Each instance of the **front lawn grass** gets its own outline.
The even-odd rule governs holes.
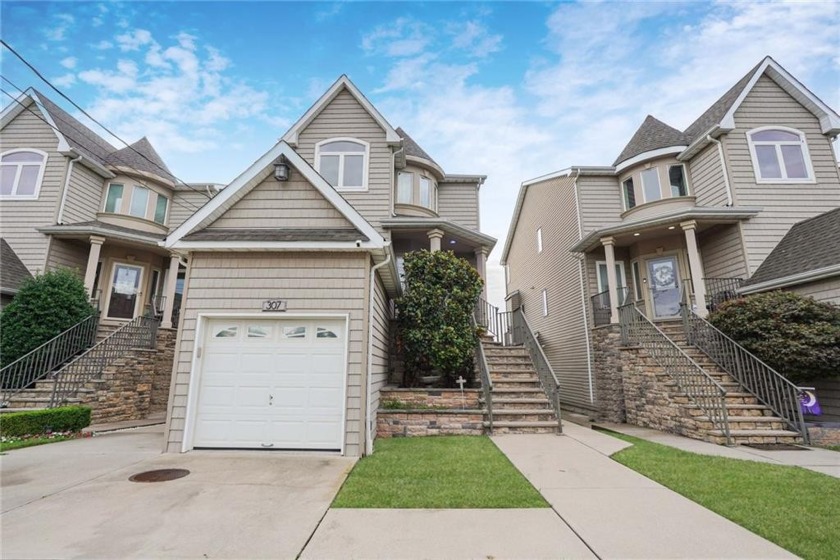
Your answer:
[[[801,468],[695,454],[624,435],[610,432],[613,436],[633,443],[633,447],[620,451],[611,457],[617,461],[788,550],[806,559],[836,559],[840,550],[840,532],[838,528],[838,513],[840,509],[840,479]]]
[[[441,436],[429,437],[378,439],[375,444],[375,453],[359,460],[332,505],[337,508],[538,508],[549,506],[539,493],[492,442],[489,438],[481,436]]]
[[[74,439],[78,438],[78,435],[74,434],[72,435],[67,435],[43,436],[20,439],[15,439],[0,442],[0,452],[24,448]]]

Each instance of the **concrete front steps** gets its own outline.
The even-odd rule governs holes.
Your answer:
[[[682,321],[657,322],[658,327],[692,359],[723,387],[726,392],[725,399],[731,439],[733,444],[800,444],[804,441],[797,432],[789,430],[787,423],[738,383],[732,376],[722,369],[707,355],[696,347],[687,343]],[[680,392],[675,382],[671,381],[665,383],[673,388],[671,395],[673,400],[681,405],[695,421],[705,440],[720,444],[727,444],[723,431],[716,429],[700,407],[692,403],[688,396]]]
[[[492,400],[494,434],[559,433],[559,424],[555,413],[541,386],[538,376],[526,349],[521,346],[506,346],[484,339],[482,343],[493,385]],[[490,427],[489,419],[485,413],[484,428]]]

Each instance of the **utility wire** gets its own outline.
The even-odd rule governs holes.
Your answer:
[[[121,142],[129,149],[159,169],[171,175],[177,180],[189,188],[211,199],[212,197],[200,190],[194,188],[184,181],[176,176],[159,164],[135,149],[127,142],[89,114],[85,110],[51,82],[33,65],[4,40],[0,38],[0,43],[13,54],[45,83],[63,98],[70,103],[83,114],[115,138]]]
[[[23,107],[23,109],[27,111],[40,120],[56,132],[61,133],[61,131],[50,123],[40,115],[32,110],[31,108],[26,106],[20,101],[18,97],[12,94],[1,87],[0,86],[0,91],[9,97],[14,101]],[[191,205],[189,207],[176,199],[173,192],[172,203],[177,205],[193,213],[200,208],[186,200],[182,201]],[[149,185],[139,178],[134,178],[143,186],[152,190]]]

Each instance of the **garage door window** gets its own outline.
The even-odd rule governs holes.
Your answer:
[[[291,339],[298,339],[306,337],[306,326],[297,326],[295,327],[283,327],[283,337]]]
[[[249,325],[247,331],[247,338],[268,338],[272,336],[272,331],[271,327],[265,326],[253,325]]]
[[[226,326],[215,329],[213,337],[218,338],[236,338],[238,331],[238,326]]]
[[[321,327],[317,327],[316,336],[318,338],[328,338],[335,339],[339,337],[332,329]]]

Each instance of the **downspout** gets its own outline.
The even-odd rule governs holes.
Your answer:
[[[705,137],[708,141],[717,145],[720,162],[722,167],[722,171],[724,179],[727,197],[727,206],[729,207],[733,206],[733,200],[730,182],[729,183],[728,171],[726,165],[722,143],[718,140],[714,138],[709,134]]]
[[[63,216],[66,203],[67,195],[69,188],[69,184],[73,168],[75,163],[83,159],[82,154],[77,157],[69,161],[63,189],[61,202],[57,218],[57,224],[63,224]]]
[[[368,311],[369,315],[368,322],[368,341],[367,364],[367,394],[366,419],[365,455],[371,454],[373,450],[373,443],[371,423],[372,382],[371,367],[372,369],[373,331],[373,323],[372,319],[373,311],[373,297],[377,270],[387,265],[391,262],[391,252],[389,248],[386,259],[382,262],[372,267],[371,272],[371,279],[369,289],[369,294]],[[390,241],[386,246],[390,247]]]

